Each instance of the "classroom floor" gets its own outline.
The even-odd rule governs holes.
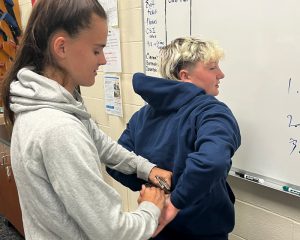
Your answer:
[[[0,240],[22,240],[26,239],[22,237],[14,228],[11,224],[7,223],[7,222],[0,214]]]

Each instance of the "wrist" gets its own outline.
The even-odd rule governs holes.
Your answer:
[[[178,213],[180,209],[176,208],[171,201],[171,199],[169,196],[166,200],[166,204],[168,205],[171,210],[177,214]]]
[[[155,182],[155,178],[156,174],[155,172],[157,168],[156,164],[154,167],[153,166],[149,173],[148,177],[148,181],[154,183]]]
[[[143,180],[148,181],[150,175],[153,168],[157,166],[156,165],[143,158],[139,156],[142,160],[144,160],[145,161],[140,161],[139,165],[138,163],[137,172],[137,176],[138,178]]]

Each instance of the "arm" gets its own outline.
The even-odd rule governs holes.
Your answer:
[[[151,163],[146,159],[140,156],[137,156],[134,152],[130,152],[114,141],[108,136],[101,131],[91,119],[91,134],[96,146],[101,162],[110,168],[121,172],[125,174],[136,174],[138,178],[147,181],[149,176],[150,172],[155,165]]]
[[[171,201],[177,209],[181,209],[200,201],[221,181],[219,180],[226,178],[231,165],[231,158],[239,146],[240,144],[240,134],[238,125],[230,110],[224,104],[217,104],[207,111],[196,117],[195,126],[195,130],[197,133],[197,138],[195,142],[195,152],[188,154],[186,161],[186,168],[179,179],[175,188],[171,195]]]
[[[141,188],[142,184],[146,183],[145,182],[144,180],[138,179],[136,174],[131,174],[127,175],[120,172],[107,167],[106,169],[110,176],[111,176],[116,180],[133,191],[139,191]],[[127,125],[127,127],[123,132],[118,141],[119,145],[120,144],[129,151],[134,151],[134,141],[132,135],[134,131],[135,130],[131,128],[132,124],[134,127],[135,118],[136,114],[134,114]]]
[[[156,228],[160,211],[158,207],[149,201],[145,201],[141,203],[136,211],[130,213],[121,211],[121,199],[117,192],[104,182],[102,178],[100,169],[101,167],[100,160],[94,143],[85,128],[79,123],[74,121],[65,123],[54,129],[49,129],[42,140],[40,149],[43,157],[46,170],[53,189],[62,203],[67,213],[80,227],[87,235],[89,239],[145,239],[149,238]]]
[[[149,181],[158,186],[159,186],[158,181],[155,177],[157,175],[161,176],[166,180],[169,185],[171,185],[171,181],[172,173],[169,171],[161,169],[157,167],[146,159],[140,156],[137,156],[133,151],[129,151],[114,141],[100,130],[92,120],[91,123],[92,135],[96,145],[99,155],[101,162],[105,163],[110,169],[120,171],[124,180],[130,185],[132,185],[136,191],[141,189],[141,184],[145,183],[145,181]],[[127,174],[129,176],[127,179]]]

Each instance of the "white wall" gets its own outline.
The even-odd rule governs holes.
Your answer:
[[[230,177],[229,182],[233,189],[237,199],[236,204],[236,226],[229,240],[300,240],[300,198],[296,197],[249,182],[243,180]],[[123,100],[124,119],[107,115],[104,108],[104,96],[102,74],[100,71],[95,84],[92,88],[82,88],[82,94],[89,111],[100,127],[103,130],[114,139],[117,140],[125,127],[126,123],[135,111],[137,111],[143,104],[143,100],[133,92],[131,84],[131,77],[134,72],[143,71],[143,56],[142,17],[141,0],[118,0],[119,6],[119,25],[121,29],[122,64],[123,72],[121,75]],[[132,193],[113,180],[106,174],[105,177],[108,182],[119,191],[123,199],[123,208],[126,210],[132,210],[136,208],[137,193]],[[26,22],[31,7],[30,0],[20,0],[23,21]]]
[[[30,14],[31,8],[31,0],[18,0],[19,6],[20,6],[21,16],[22,28],[24,29],[25,27]],[[18,2],[14,0],[14,4],[15,4]]]

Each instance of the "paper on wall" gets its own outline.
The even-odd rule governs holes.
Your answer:
[[[120,29],[118,28],[109,28],[106,47],[104,49],[104,53],[107,63],[103,67],[103,71],[105,72],[109,72],[118,73],[122,72],[121,61],[121,56],[120,37]]]
[[[98,0],[98,1],[102,6],[106,12],[108,17],[108,25],[111,26],[118,26],[118,23],[117,0]]]
[[[119,76],[115,74],[105,74],[104,76],[104,80],[105,100],[105,105],[106,113],[109,114],[118,116],[123,117],[122,100],[120,77],[121,76]]]

